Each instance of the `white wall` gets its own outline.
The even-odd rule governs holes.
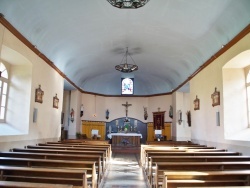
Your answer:
[[[7,129],[14,135],[10,136],[0,134],[0,151],[6,151],[14,147],[23,147],[28,144],[53,140],[58,140],[60,136],[61,125],[60,124],[60,120],[62,108],[63,94],[63,79],[59,74],[21,42],[11,33],[0,24],[0,38],[3,38],[1,50],[1,57],[3,61],[11,64],[10,69],[10,77],[12,82],[10,86],[8,109],[7,121],[6,124],[0,124],[0,133],[4,133]],[[44,92],[43,104],[35,102],[35,90],[39,84]],[[53,98],[56,94],[59,99],[59,109],[53,108]],[[33,123],[33,111],[35,107],[38,110],[37,121]],[[15,58],[17,53],[19,58]]]
[[[186,113],[189,109],[190,111],[190,100],[189,93],[178,92],[174,92],[172,95],[173,99],[173,114],[172,133],[172,139],[178,141],[184,141],[191,140],[191,127],[188,126]],[[179,111],[183,112],[182,113],[182,122],[179,123]]]
[[[222,67],[229,61],[234,57],[246,50],[250,49],[250,34],[247,35],[235,45],[222,55],[214,60],[214,62],[209,65],[194,77],[190,82],[190,100],[192,120],[192,126],[191,131],[192,137],[192,141],[202,144],[206,144],[220,148],[224,148],[229,150],[243,152],[241,153],[250,155],[250,147],[249,149],[250,142],[232,141],[234,140],[226,140],[224,136],[224,127],[226,122],[224,122],[224,105],[223,96],[225,96],[223,89],[222,72]],[[221,100],[219,106],[212,107],[211,95],[214,91],[216,87],[218,92],[220,91]],[[200,110],[193,111],[193,101],[196,96],[197,95],[200,100]],[[216,126],[216,112],[220,112],[220,126]],[[236,127],[239,122],[235,122]]]
[[[74,91],[70,91],[70,110],[73,109],[74,111],[74,120],[72,123],[71,119],[69,122],[68,131],[68,138],[75,138],[76,132],[81,132],[81,121],[80,116],[81,94],[78,90],[72,90]],[[69,114],[70,113],[66,114],[69,115]],[[68,117],[69,119],[69,116]]]
[[[62,110],[63,116],[63,121],[62,128],[63,126],[65,130],[68,130],[70,122],[69,118],[70,110],[70,91],[64,91],[63,98],[63,106]]]
[[[127,116],[126,115],[125,107],[121,105],[127,102],[132,105],[128,109],[128,117],[134,118],[138,119],[143,122],[153,122],[153,116],[152,112],[157,112],[159,107],[161,111],[166,111],[165,116],[165,121],[172,121],[172,119],[168,117],[169,106],[172,105],[172,100],[171,95],[158,96],[154,97],[106,97],[88,94],[82,94],[82,99],[81,103],[83,104],[84,108],[84,115],[81,120],[102,121],[107,121],[105,117],[105,113],[108,108],[109,110],[109,117],[108,122],[118,118]],[[148,119],[144,121],[144,111],[143,107],[147,107]],[[96,118],[92,115],[96,113]]]

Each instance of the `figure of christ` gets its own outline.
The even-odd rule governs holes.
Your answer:
[[[128,104],[128,102],[125,103],[127,104],[122,104],[122,106],[125,106],[126,110],[126,118],[128,114],[128,107],[131,106],[132,106],[132,104]]]

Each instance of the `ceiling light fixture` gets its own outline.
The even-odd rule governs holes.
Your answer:
[[[115,68],[117,70],[124,73],[128,73],[138,70],[138,66],[137,66],[132,58],[128,52],[128,46],[125,54],[122,60],[120,65],[116,65]],[[134,63],[135,64],[128,64],[127,61],[127,57],[129,56],[131,58]],[[124,60],[124,64],[123,62]]]
[[[112,6],[122,9],[135,9],[139,8],[143,6],[147,3],[148,3],[149,0],[107,0]]]

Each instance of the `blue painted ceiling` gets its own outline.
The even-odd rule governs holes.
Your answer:
[[[105,0],[19,0],[0,0],[0,11],[8,21],[42,53],[78,87],[87,92],[106,95],[121,95],[121,77],[127,77],[127,74],[122,74],[115,70],[115,65],[120,64],[127,47],[135,63],[139,66],[139,70],[128,75],[135,78],[135,95],[151,95],[170,92],[181,84],[212,56],[240,32],[250,23],[250,0],[151,0],[142,8],[130,10],[125,10],[114,8]],[[65,89],[71,89],[70,84],[65,83]],[[188,91],[188,84],[184,90]]]

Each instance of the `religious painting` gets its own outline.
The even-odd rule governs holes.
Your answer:
[[[43,103],[43,98],[44,92],[41,88],[41,85],[38,86],[40,87],[35,90],[35,102],[42,103]]]
[[[164,119],[165,111],[161,112],[153,112],[153,121],[154,129],[161,130],[159,129],[164,129]]]
[[[58,100],[57,95],[56,93],[56,96],[53,97],[53,108],[57,108],[58,109],[59,98]]]
[[[217,91],[217,88],[215,88],[215,90],[213,94],[211,95],[212,101],[212,105],[213,107],[219,105],[220,105],[220,92]]]
[[[196,99],[194,101],[194,110],[199,110],[200,108],[200,101],[197,96],[196,94]]]

